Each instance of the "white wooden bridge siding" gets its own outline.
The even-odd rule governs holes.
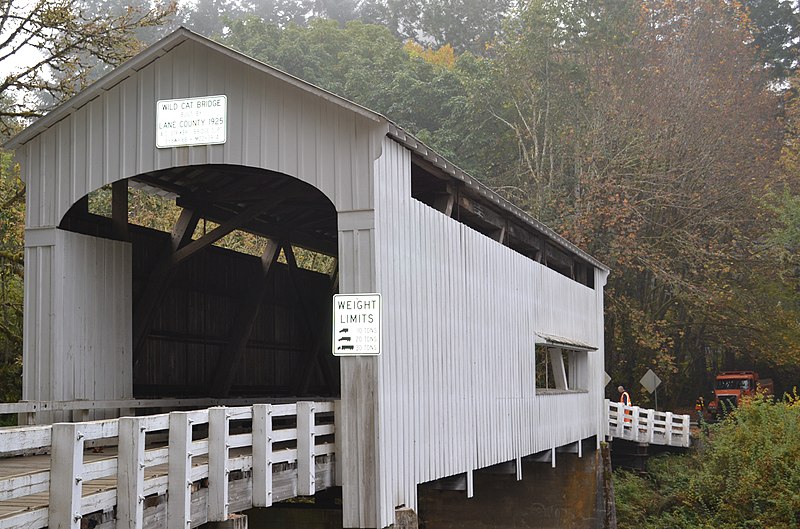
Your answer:
[[[60,372],[65,358],[80,351],[69,349],[69,344],[86,343],[88,364],[102,354],[104,368],[119,375],[94,379],[94,398],[121,399],[130,397],[130,359],[123,354],[113,356],[110,351],[126,351],[130,342],[130,314],[102,310],[108,304],[130,305],[130,250],[121,244],[87,240],[59,233],[55,228],[72,205],[93,190],[122,179],[157,170],[189,165],[226,164],[247,166],[283,172],[317,187],[333,202],[340,216],[340,277],[343,292],[374,289],[373,226],[373,160],[377,158],[387,124],[376,115],[205,40],[179,32],[163,41],[163,49],[141,55],[100,81],[100,90],[90,88],[40,121],[47,127],[36,135],[22,138],[24,144],[15,151],[26,183],[26,262],[23,400],[68,400],[80,396],[69,389],[83,383],[79,373]],[[156,149],[156,100],[226,94],[228,102],[227,143],[218,145]],[[69,317],[63,311],[81,305],[81,309]],[[62,284],[67,280],[75,281],[72,286]]]
[[[394,506],[403,504],[417,509],[416,484],[500,463],[603,433],[604,410],[601,389],[603,368],[602,297],[603,276],[596,275],[597,291],[576,283],[461,224],[411,197],[410,180],[410,151],[387,138],[377,165],[376,236],[378,256],[378,290],[383,295],[383,354],[378,358],[380,503],[379,528],[392,523]],[[599,351],[589,353],[589,392],[539,396],[535,395],[534,354],[537,331],[599,345]]]
[[[52,230],[52,245],[29,248],[27,269],[35,272],[26,274],[25,283],[26,304],[40,309],[32,315],[33,323],[26,323],[24,344],[27,351],[50,350],[50,355],[25,355],[23,394],[41,400],[86,400],[123,399],[132,397],[131,342],[131,244],[59,230]],[[63,411],[47,418],[43,412],[38,419],[46,422],[72,419]],[[104,418],[104,411],[84,413],[83,419]],[[47,320],[50,324],[39,326],[34,322]]]

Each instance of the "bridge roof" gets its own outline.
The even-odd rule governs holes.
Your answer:
[[[98,96],[137,72],[182,43],[190,40],[199,43],[262,72],[281,80],[297,88],[355,113],[371,121],[388,125],[388,135],[434,167],[444,176],[460,183],[474,195],[479,201],[492,208],[508,214],[526,227],[567,252],[608,273],[610,268],[536,219],[442,156],[385,116],[241,53],[214,41],[181,27],[102,77],[97,81],[35,122],[1,146],[7,149],[17,149]]]

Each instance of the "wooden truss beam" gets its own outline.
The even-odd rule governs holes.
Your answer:
[[[337,388],[336,381],[329,364],[324,347],[325,341],[325,332],[319,332],[316,336],[309,355],[300,370],[295,377],[298,382],[295,388],[295,395],[299,396],[307,394],[315,364],[319,366],[328,387],[330,394],[335,394]],[[332,321],[332,303],[333,295],[338,292],[339,284],[338,265],[330,277],[330,286],[327,298],[330,302],[323,307],[323,312],[322,321]]]
[[[302,247],[329,256],[336,257],[338,252],[338,240],[334,237],[329,237],[314,231],[311,223],[305,224],[275,222],[261,218],[253,219],[247,226],[247,231],[254,234],[270,239],[287,240],[296,246]],[[231,216],[231,210],[219,204],[203,209],[203,218],[215,222],[222,222]],[[335,232],[335,223],[332,228]],[[194,205],[199,207],[199,203]]]
[[[455,189],[453,185],[447,184],[445,192],[439,193],[437,195],[434,202],[434,208],[445,214],[446,216],[451,217],[455,203],[456,197]]]
[[[282,201],[282,197],[273,197],[272,199],[258,202],[247,207],[236,215],[224,221],[218,226],[200,238],[190,242],[176,251],[172,257],[172,264],[176,265],[190,257],[199,251],[211,245],[233,231],[243,226],[254,219],[268,208],[276,205]]]
[[[308,330],[312,338],[312,345],[308,352],[306,373],[300,373],[294,380],[301,380],[304,375],[313,369],[313,365],[316,361],[321,369],[324,380],[328,387],[334,387],[335,383],[332,370],[327,362],[319,361],[315,346],[323,340],[323,332],[320,328],[325,320],[313,311],[312,312],[311,304],[300,287],[299,277],[297,277],[299,269],[296,260],[291,244],[284,242],[283,247],[284,255],[286,258],[290,280],[299,299],[303,315],[307,325]]]
[[[128,180],[121,180],[112,183],[112,235],[115,239],[125,241],[129,240],[128,207]]]
[[[184,208],[172,231],[170,247],[152,271],[142,294],[134,309],[133,324],[134,334],[133,338],[134,366],[138,363],[144,342],[151,328],[153,316],[163,297],[167,287],[174,274],[173,257],[176,252],[190,241],[200,217],[197,211]]]
[[[283,200],[285,196],[278,196],[262,201],[247,207],[239,213],[225,220],[215,229],[195,241],[191,238],[200,216],[196,209],[184,209],[173,231],[171,248],[156,266],[148,281],[143,295],[134,312],[134,366],[138,361],[146,338],[152,326],[152,320],[172,278],[177,265],[236,229],[248,223],[268,208],[276,205]]]
[[[238,312],[231,331],[227,347],[221,351],[212,383],[212,395],[220,397],[228,396],[237,370],[240,364],[253,329],[258,311],[268,290],[269,284],[269,273],[280,252],[280,245],[277,241],[269,240],[266,248],[261,257],[261,268],[257,278],[242,303]]]
[[[476,217],[488,228],[495,239],[504,244],[509,245],[510,239],[514,239],[518,244],[530,250],[533,254],[540,256],[543,249],[542,239],[494,210],[483,205],[464,194],[460,194],[457,199],[457,204],[460,209]]]

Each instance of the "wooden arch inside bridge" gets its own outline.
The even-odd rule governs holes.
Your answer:
[[[330,351],[330,295],[338,290],[337,257],[337,216],[333,204],[316,188],[288,175],[262,169],[223,165],[203,165],[159,170],[111,184],[109,217],[90,212],[88,195],[72,206],[59,224],[59,229],[131,244],[132,380],[134,398],[182,397],[243,397],[336,396],[339,392],[339,364],[323,351]],[[167,197],[166,203],[155,202],[164,214],[177,216],[170,234],[129,223],[129,214],[142,206],[128,204],[129,186],[140,190],[138,203],[153,200],[140,192]],[[214,246],[234,232],[245,233],[246,253]],[[117,299],[123,293],[105,291],[106,298]],[[302,256],[309,260],[315,261],[303,267]],[[76,245],[87,244],[83,238],[75,239]],[[295,252],[302,252],[300,266]]]

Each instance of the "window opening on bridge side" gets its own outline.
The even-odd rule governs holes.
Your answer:
[[[535,381],[537,394],[553,394],[588,391],[588,351],[582,350],[573,350],[546,344],[537,344],[535,352]]]
[[[469,190],[431,163],[417,156],[412,156],[411,169],[411,197],[415,199],[524,256],[574,281],[594,289],[594,266],[580,257],[543,234],[538,232],[491,200]]]

